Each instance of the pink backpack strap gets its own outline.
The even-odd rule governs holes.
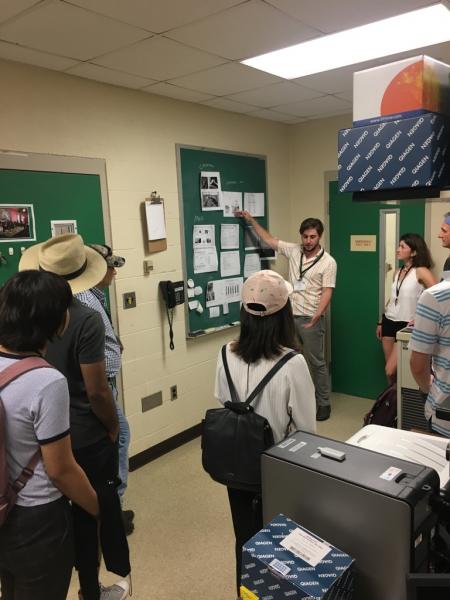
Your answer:
[[[17,361],[0,372],[0,390],[19,377],[27,372],[40,368],[54,368],[49,363],[42,358],[37,356],[30,356]]]
[[[42,358],[37,356],[32,356],[18,360],[0,372],[0,390],[22,375],[30,371],[41,368],[55,368]],[[11,484],[16,496],[32,476],[41,455],[39,448],[24,468],[16,480]],[[3,405],[1,409],[3,412]]]

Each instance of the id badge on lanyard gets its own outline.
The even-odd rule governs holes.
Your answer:
[[[296,280],[294,283],[294,291],[298,292],[303,291],[306,289],[306,283],[304,279],[300,279],[302,280]]]

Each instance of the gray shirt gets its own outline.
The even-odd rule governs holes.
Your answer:
[[[40,446],[50,443],[69,435],[69,395],[66,379],[54,368],[41,368],[22,375],[3,389],[1,395],[5,409],[6,417],[7,463],[11,479],[16,479]],[[49,479],[41,459],[38,463],[33,475],[18,495],[17,504],[21,506],[34,506],[44,504],[57,499],[62,495]],[[16,356],[0,352],[0,371],[19,360]]]
[[[107,436],[107,431],[102,423],[93,412],[86,390],[80,366],[82,364],[93,364],[104,360],[105,336],[105,329],[100,315],[95,311],[85,306],[78,300],[74,298],[69,310],[70,318],[68,328],[60,340],[56,338],[48,345],[46,359],[67,377],[70,397],[70,428],[72,447],[76,449],[91,445]]]

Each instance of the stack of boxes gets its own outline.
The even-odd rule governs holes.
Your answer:
[[[423,55],[354,73],[353,108],[353,127],[339,131],[338,148],[339,188],[340,192],[384,190],[419,187],[447,187],[450,183],[450,66]]]

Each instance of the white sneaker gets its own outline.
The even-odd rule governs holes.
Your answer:
[[[122,580],[114,584],[107,587],[100,585],[100,600],[125,600],[128,594],[129,590],[129,585],[126,580]]]

